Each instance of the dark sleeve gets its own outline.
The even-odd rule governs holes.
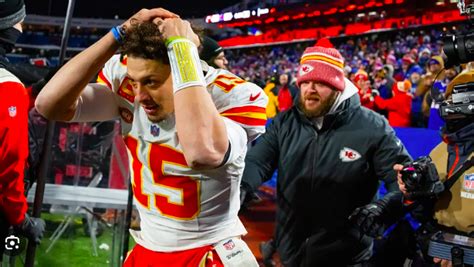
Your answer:
[[[262,136],[257,140],[257,144],[248,151],[245,161],[245,167],[242,179],[242,185],[253,191],[255,191],[261,184],[270,179],[277,166],[279,155],[279,150],[278,133],[279,129],[278,116],[270,125]]]
[[[380,119],[382,123],[381,132],[381,136],[378,140],[373,159],[374,168],[377,177],[385,182],[385,186],[388,191],[397,191],[398,189],[396,173],[393,169],[393,166],[398,163],[403,164],[413,161],[399,138],[395,134],[394,130],[390,127],[385,119],[381,118]]]

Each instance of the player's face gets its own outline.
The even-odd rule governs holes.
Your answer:
[[[127,61],[128,75],[131,80],[136,101],[141,105],[147,115],[148,119],[153,122],[160,122],[174,111],[173,93],[171,71],[170,66],[156,60],[145,59],[136,57],[128,57]]]
[[[309,81],[300,83],[300,102],[299,104],[301,109],[308,118],[313,118],[322,116],[326,114],[330,109],[334,103],[338,94],[338,92],[325,84],[311,81]]]
[[[227,69],[228,62],[224,54],[224,52],[220,52],[218,56],[214,59],[214,64],[218,67],[222,69],[228,70]]]

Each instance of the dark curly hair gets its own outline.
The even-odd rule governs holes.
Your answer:
[[[122,53],[129,56],[137,57],[147,59],[157,60],[165,64],[169,64],[169,59],[167,53],[167,49],[165,45],[165,42],[159,30],[157,25],[151,22],[144,22],[140,23],[132,23],[131,27],[128,29],[121,47]]]

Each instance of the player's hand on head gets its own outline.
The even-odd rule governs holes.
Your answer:
[[[162,19],[171,18],[178,18],[180,17],[176,14],[165,9],[161,8],[154,8],[152,9],[142,9],[126,21],[123,25],[126,29],[130,27],[130,25],[137,23],[147,22],[151,22],[155,19],[158,18]]]
[[[158,25],[164,39],[167,39],[173,37],[181,37],[186,38],[193,42],[196,46],[200,46],[200,41],[198,36],[193,30],[189,21],[183,20],[179,18],[171,18],[163,19],[157,18],[152,21]]]

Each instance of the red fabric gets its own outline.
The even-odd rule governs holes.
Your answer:
[[[27,208],[27,203],[24,194],[24,170],[26,161],[28,154],[28,125],[27,110],[29,103],[27,91],[22,84],[14,82],[4,82],[0,84],[0,212],[5,214],[10,224],[16,225],[22,222]]]
[[[192,266],[201,267],[200,263],[205,256],[206,258],[204,267],[222,267],[224,266],[216,252],[214,251],[212,246],[206,246],[198,248],[174,252],[157,252],[149,250],[137,244],[127,257],[122,267],[139,267],[143,266],[152,267],[171,267]]]
[[[372,92],[370,88],[369,88],[365,94],[359,89],[358,93],[360,98],[361,104],[363,106],[369,109],[373,110],[375,109],[375,105],[374,100],[371,94]]]
[[[279,111],[282,112],[287,110],[291,108],[293,104],[293,102],[290,90],[285,86],[280,89],[278,93],[278,101]]]
[[[405,92],[401,92],[397,90],[392,90],[394,94],[392,98],[388,99],[384,99],[378,96],[375,97],[375,104],[377,108],[388,111],[388,118],[389,124],[393,127],[409,127],[411,124],[411,119],[410,121],[411,113],[412,97]]]
[[[329,85],[339,91],[343,91],[345,87],[344,72],[343,73],[344,63],[344,59],[337,49],[318,46],[306,48],[300,60],[300,65],[298,70],[296,82],[299,87],[304,82],[310,81],[323,83]]]
[[[324,37],[324,38],[319,39],[314,46],[318,46],[326,48],[334,48],[333,44],[331,43],[329,39]]]

